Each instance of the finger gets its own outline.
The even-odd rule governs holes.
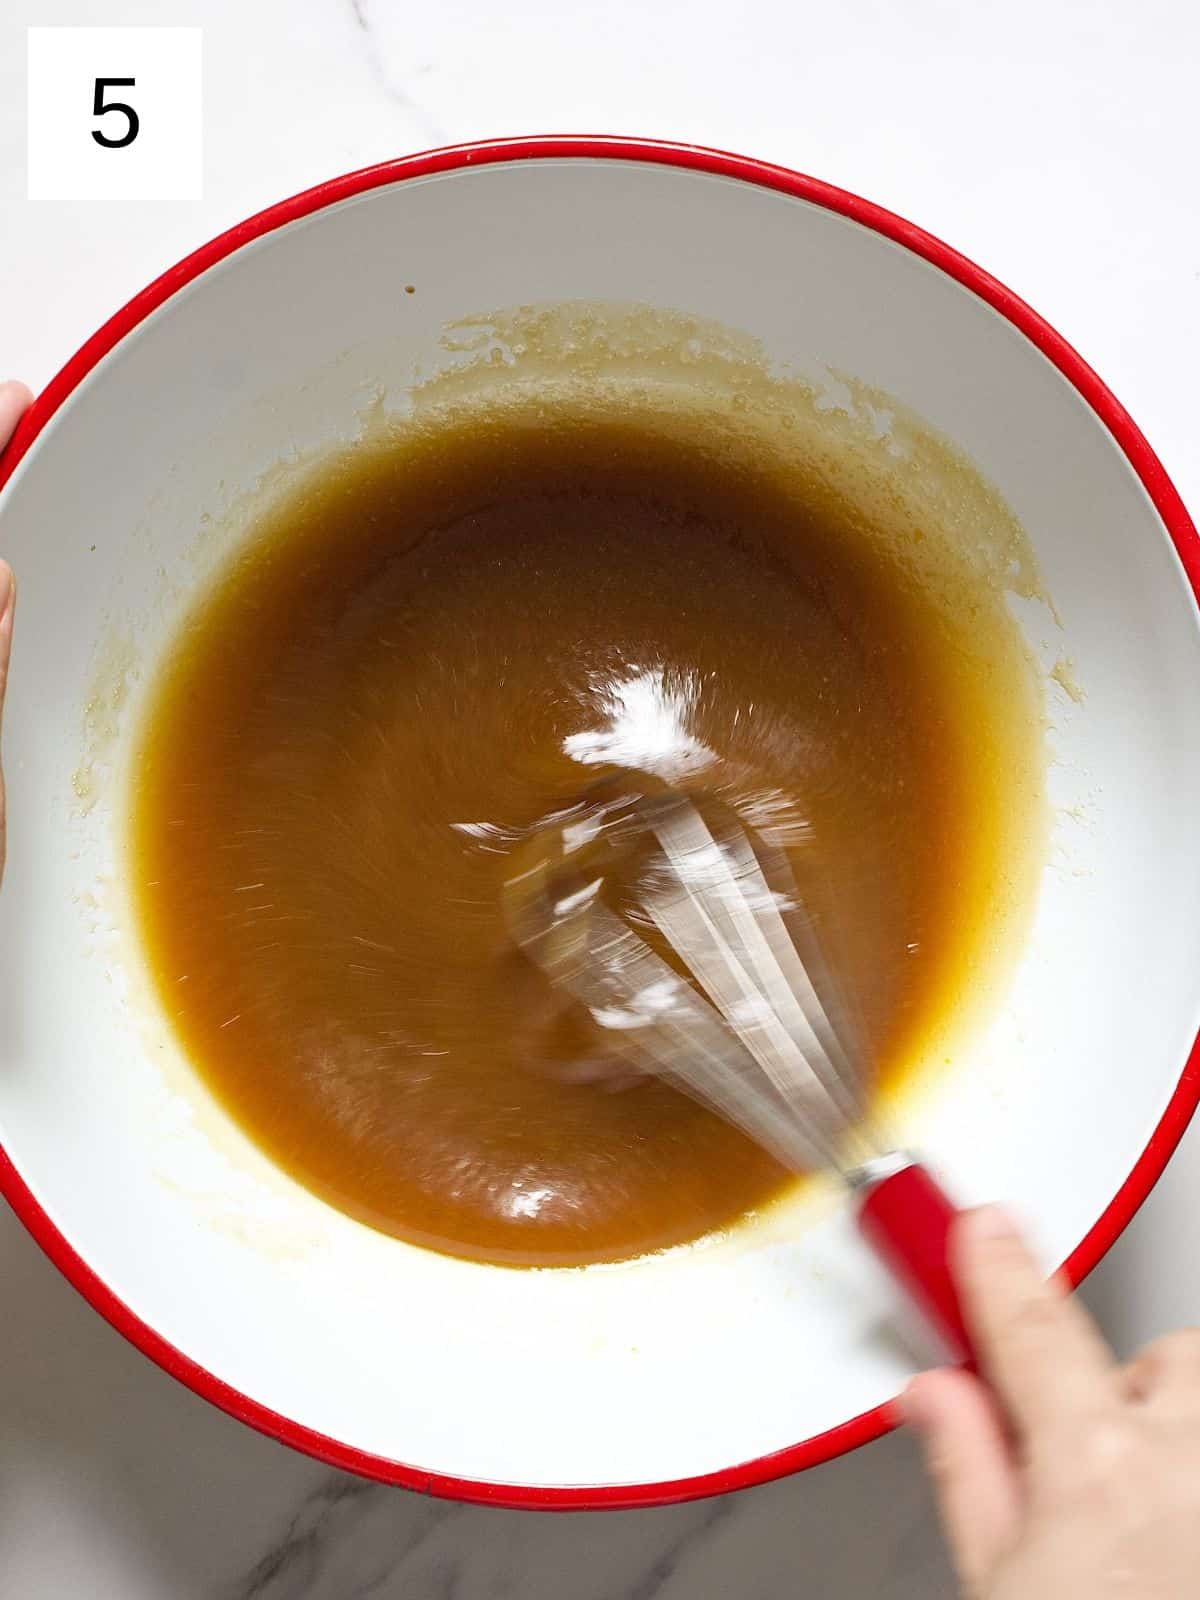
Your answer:
[[[4,696],[11,647],[12,619],[15,597],[15,580],[11,569],[6,562],[0,559],[0,720],[2,720]]]
[[[1129,1363],[1124,1372],[1122,1387],[1128,1398],[1135,1401],[1145,1401],[1165,1394],[1173,1397],[1177,1393],[1185,1393],[1190,1396],[1200,1391],[1200,1328],[1179,1331],[1158,1340],[1143,1350]]]
[[[10,655],[16,593],[13,575],[6,563],[0,560],[0,732],[2,732],[3,711]],[[3,877],[6,849],[6,802],[2,766],[0,766],[0,882]]]
[[[1022,1435],[1094,1412],[1113,1391],[1114,1359],[1080,1302],[1071,1298],[1062,1282],[1047,1282],[1010,1219],[1000,1208],[989,1207],[963,1215],[951,1236],[951,1260],[965,1315],[975,1340],[981,1368]]]
[[[926,1467],[932,1481],[944,1533],[960,1578],[969,1592],[986,1589],[997,1565],[1013,1546],[1019,1531],[1021,1512],[1020,1480],[996,1401],[981,1381],[967,1373],[948,1369],[924,1374],[911,1383],[902,1402],[905,1419],[919,1436]]]
[[[16,380],[6,380],[0,383],[0,450],[6,444],[21,416],[30,404],[33,397],[27,386]]]

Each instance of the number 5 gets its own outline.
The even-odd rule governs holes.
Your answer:
[[[140,124],[137,112],[125,102],[115,101],[104,103],[104,92],[111,87],[134,87],[136,79],[130,78],[96,78],[94,87],[93,114],[98,117],[110,112],[120,113],[127,119],[127,129],[121,137],[112,138],[98,130],[92,130],[92,137],[98,144],[107,148],[122,148],[131,144],[138,135]]]

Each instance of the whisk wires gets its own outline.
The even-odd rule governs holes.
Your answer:
[[[641,884],[641,909],[694,982],[687,980],[602,899],[602,878],[578,882],[543,858],[515,884],[511,910],[517,939],[554,982],[580,1000],[625,1056],[698,1100],[741,1129],[791,1168],[832,1167],[845,1175],[878,1146],[863,1127],[860,1076],[800,951],[807,944],[814,964],[821,960],[784,857],[766,850],[770,880],[744,828],[733,815],[712,825],[687,796],[660,794],[637,804],[632,825],[651,834],[660,850]]]

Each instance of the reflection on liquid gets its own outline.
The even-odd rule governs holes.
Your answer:
[[[670,781],[693,776],[714,765],[717,754],[689,731],[688,722],[699,698],[694,673],[674,673],[671,680],[660,666],[624,667],[608,676],[598,675],[589,685],[590,694],[606,719],[598,729],[566,735],[562,750],[575,761],[592,766],[613,766],[639,771]],[[740,708],[734,708],[735,719],[740,717]]]

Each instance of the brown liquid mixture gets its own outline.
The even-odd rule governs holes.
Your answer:
[[[342,1210],[415,1243],[494,1262],[553,1265],[616,1259],[693,1239],[769,1202],[791,1180],[767,1155],[709,1113],[654,1080],[617,1092],[569,1069],[589,1055],[588,1019],[552,1017],[542,978],[513,947],[500,904],[515,840],[619,766],[714,788],[736,807],[778,806],[803,823],[791,853],[799,884],[830,928],[879,1073],[901,1070],[965,974],[985,912],[977,893],[994,869],[1002,746],[935,606],[802,479],[636,415],[619,420],[541,409],[420,429],[337,457],[277,509],[192,620],[161,683],[138,763],[133,841],[138,910],[157,987],[189,1054],[241,1126],[288,1172]]]

